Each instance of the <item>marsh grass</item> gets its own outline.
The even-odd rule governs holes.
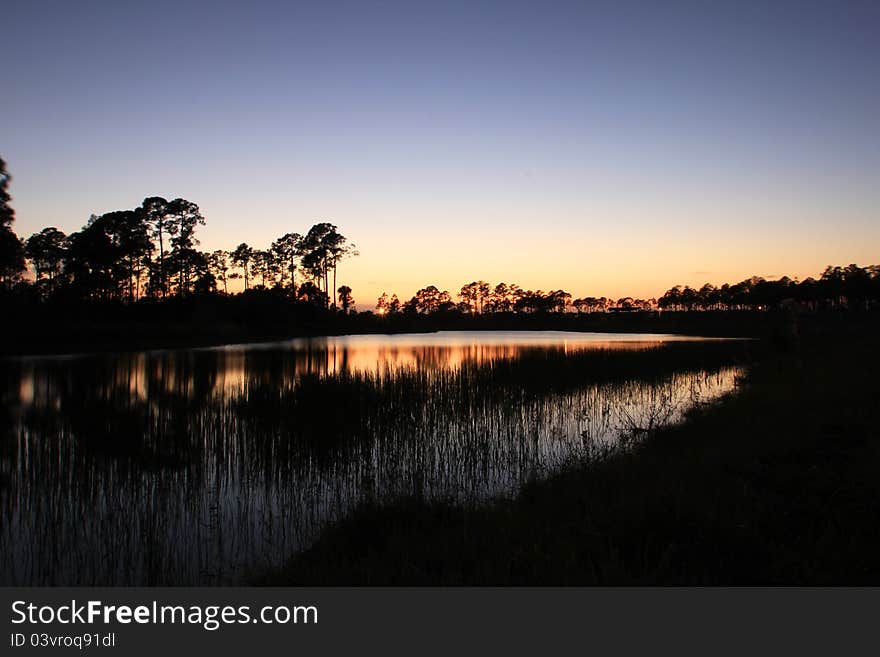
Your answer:
[[[442,350],[406,366],[358,370],[330,366],[336,356],[319,349],[161,352],[17,363],[6,378],[11,422],[3,438],[0,468],[8,485],[0,489],[0,571],[5,584],[130,584],[145,585],[237,583],[250,573],[280,564],[291,555],[309,547],[329,525],[343,521],[355,508],[382,509],[401,500],[417,500],[419,505],[476,505],[511,495],[568,464],[616,451],[617,440],[679,419],[688,408],[729,391],[755,346],[740,342],[696,342],[568,352],[542,347],[447,367]]]
[[[740,391],[716,404],[697,404],[690,410],[684,423],[629,435],[629,445],[591,443],[591,458],[525,485],[515,497],[478,505],[438,503],[410,497],[393,505],[366,505],[329,530],[308,550],[291,558],[285,567],[253,578],[258,583],[309,585],[519,584],[524,585],[708,585],[712,584],[811,585],[875,585],[880,582],[880,412],[876,401],[880,396],[880,337],[874,326],[808,336],[795,351],[789,348],[754,365]]]

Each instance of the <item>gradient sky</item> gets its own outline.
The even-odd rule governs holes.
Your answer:
[[[430,282],[454,292],[468,280],[506,281],[546,290],[562,287],[576,295],[655,296],[675,284],[736,281],[749,275],[817,275],[827,264],[880,263],[880,2],[436,2],[106,2],[3,1],[0,11],[0,154],[10,167],[17,233],[24,237],[50,224],[71,233],[95,213],[137,206],[145,196],[184,197],[199,204],[208,222],[200,234],[203,249],[232,248],[242,240],[261,248],[286,231],[303,231],[316,221],[332,220],[362,253],[340,267],[340,283],[350,284],[361,307],[371,306],[383,289],[406,297]]]

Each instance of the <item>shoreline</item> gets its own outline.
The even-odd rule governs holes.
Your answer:
[[[25,319],[20,325],[6,325],[0,332],[0,358],[75,355],[173,349],[202,348],[286,341],[298,338],[331,337],[347,335],[389,335],[431,333],[442,331],[554,331],[600,333],[641,333],[713,338],[764,338],[778,335],[786,339],[791,331],[792,316],[784,313],[729,311],[645,313],[622,316],[566,314],[562,315],[450,316],[415,316],[383,317],[372,315],[344,315],[294,316],[283,321],[269,321],[257,315],[252,321],[229,321],[210,316],[200,317],[197,307],[190,317],[170,317],[164,322],[161,317],[147,321],[139,316],[129,318],[83,317],[83,311],[74,316],[64,314]],[[838,314],[804,316],[798,319],[816,325],[839,322]]]

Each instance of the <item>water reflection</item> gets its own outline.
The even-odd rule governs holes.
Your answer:
[[[513,492],[527,479],[540,476],[595,445],[678,419],[694,402],[709,401],[730,390],[741,371],[735,361],[743,346],[728,342],[684,342],[662,336],[617,336],[562,333],[483,333],[329,338],[263,345],[66,358],[22,359],[4,362],[3,413],[8,416],[0,454],[0,570],[3,584],[233,584],[251,569],[278,563],[308,544],[328,522],[342,517],[357,503],[411,494],[470,501]]]

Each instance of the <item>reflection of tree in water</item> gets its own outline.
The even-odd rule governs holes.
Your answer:
[[[731,387],[733,370],[720,369],[734,361],[741,349],[726,343],[674,344],[646,351],[566,351],[547,347],[518,350],[515,357],[465,358],[453,369],[442,350],[432,346],[417,363],[369,371],[353,366],[344,348],[315,344],[308,349],[267,349],[166,352],[16,364],[3,394],[15,398],[12,433],[4,440],[1,471],[9,474],[10,487],[0,490],[3,516],[0,538],[4,583],[206,583],[236,580],[247,566],[277,562],[308,543],[322,527],[364,499],[381,500],[408,493],[473,500],[516,490],[521,483],[583,453],[583,434],[611,442],[629,424],[646,428],[672,419],[697,398],[710,399]]]

